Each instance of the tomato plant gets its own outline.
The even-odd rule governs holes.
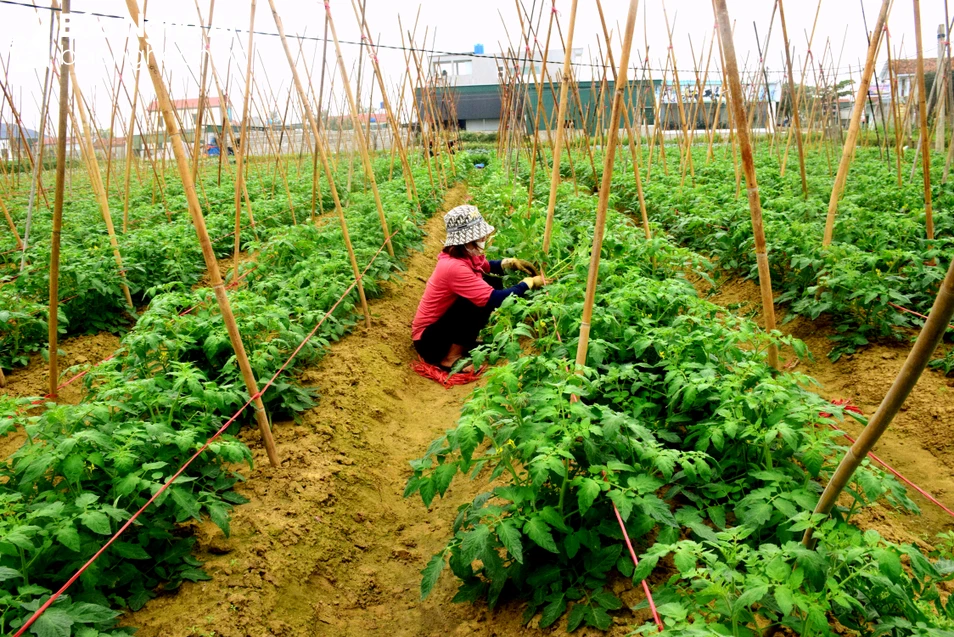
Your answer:
[[[525,621],[548,627],[565,615],[569,631],[584,625],[606,630],[621,603],[608,586],[614,577],[631,577],[635,585],[653,573],[669,578],[665,586],[654,585],[668,632],[683,635],[767,635],[783,627],[802,635],[829,635],[832,618],[845,626],[898,635],[941,634],[954,628],[954,607],[942,602],[939,585],[954,575],[947,564],[930,562],[915,546],[897,545],[852,526],[851,518],[860,509],[878,500],[904,511],[918,511],[898,481],[865,463],[852,480],[846,504],[828,521],[809,515],[843,451],[825,413],[839,411],[805,388],[813,381],[802,374],[776,372],[765,365],[765,351],[772,343],[806,357],[805,344],[777,333],[770,334],[698,296],[686,273],[706,270],[704,259],[660,236],[648,241],[626,215],[609,212],[586,368],[579,374],[573,369],[597,198],[560,186],[550,260],[557,280],[526,298],[508,300],[497,313],[473,359],[498,361],[465,405],[459,422],[414,462],[405,495],[419,495],[426,506],[443,495],[458,475],[488,484],[488,488],[460,508],[449,540],[424,568],[421,593],[427,596],[446,567],[460,580],[456,601],[486,600],[491,607],[513,596],[526,602]],[[514,185],[493,171],[483,177],[477,203],[500,230],[492,248],[499,253],[542,259],[539,246],[544,214],[507,222]],[[637,570],[624,552],[614,506],[643,555]],[[817,551],[802,549],[799,539],[810,525],[821,541]],[[911,570],[899,568],[901,555],[913,565]],[[652,623],[639,632],[656,632]]]

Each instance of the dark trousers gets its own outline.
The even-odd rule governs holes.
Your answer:
[[[477,337],[488,321],[493,309],[489,307],[480,307],[460,296],[445,313],[434,323],[425,328],[420,339],[414,342],[415,349],[426,362],[433,365],[440,365],[453,344],[462,346],[466,354],[476,346]],[[485,275],[484,279],[497,290],[503,289],[501,277]]]

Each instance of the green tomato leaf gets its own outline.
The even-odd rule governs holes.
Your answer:
[[[523,552],[521,540],[521,533],[508,521],[504,521],[497,525],[496,530],[498,537],[510,555],[519,563],[523,563]]]
[[[792,590],[786,585],[781,585],[776,588],[775,593],[775,599],[784,616],[790,616],[794,606],[794,598]]]
[[[581,516],[584,515],[591,507],[596,498],[599,494],[601,490],[599,483],[595,480],[588,478],[583,478],[577,492],[577,497]]]
[[[70,637],[72,631],[72,627],[75,621],[67,611],[61,608],[50,607],[35,621],[30,630],[38,637]]]
[[[541,614],[541,618],[539,624],[539,628],[546,628],[550,626],[562,616],[566,610],[567,604],[565,597],[561,594],[554,600],[545,606]]]
[[[97,534],[107,535],[111,534],[111,527],[109,519],[107,515],[99,511],[88,511],[81,514],[80,519],[85,526]]]
[[[429,596],[437,582],[445,565],[444,552],[442,551],[431,558],[427,565],[421,572],[422,576],[421,587],[421,599],[424,600]]]
[[[477,558],[487,547],[491,530],[486,524],[480,524],[471,531],[463,534],[460,551],[461,561],[468,564]]]
[[[541,517],[535,516],[528,521],[524,528],[524,532],[529,536],[532,541],[542,548],[553,553],[558,553],[559,551],[553,537],[547,524]]]
[[[81,548],[81,542],[79,532],[72,524],[68,524],[59,528],[56,533],[56,537],[59,542],[68,548],[76,552],[79,552]]]

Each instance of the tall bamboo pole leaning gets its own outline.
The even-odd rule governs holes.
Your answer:
[[[253,48],[254,25],[257,0],[251,0],[248,39],[245,82],[245,90],[243,98],[243,106],[239,141],[236,160],[236,176],[234,184],[235,230],[234,238],[233,277],[238,277],[240,242],[240,233],[243,189],[245,185],[245,160],[248,144],[247,140],[250,96],[252,92]]]
[[[629,111],[624,104],[622,108],[630,152],[633,163],[634,178],[636,184],[642,224],[645,236],[647,240],[651,239],[651,231],[648,220],[639,162],[639,155],[635,144],[634,135],[638,135],[638,123],[635,131],[630,118]],[[620,79],[617,74],[612,48],[612,41],[605,20],[600,0],[595,0],[606,44],[608,64],[613,76],[614,86],[617,92],[621,89],[627,92],[628,86],[620,86]]]
[[[140,50],[147,61],[149,73],[156,93],[156,98],[166,127],[170,135],[179,173],[187,200],[190,214],[200,243],[214,293],[255,412],[255,418],[261,433],[268,458],[272,467],[277,467],[279,462],[268,420],[260,395],[257,383],[243,344],[218,266],[191,174],[191,170],[179,127],[172,109],[171,101],[153,52],[144,29],[139,28],[140,18],[137,0],[125,0],[133,23],[137,26]]]
[[[23,240],[19,246],[21,250],[20,269],[21,274],[25,269],[27,258],[27,250],[29,246],[32,227],[33,213],[36,202],[37,187],[43,164],[43,156],[45,145],[45,140],[53,66],[55,62],[54,57],[56,42],[54,35],[54,21],[52,14],[50,18],[49,49],[46,62],[46,67],[42,92],[40,122],[38,133],[38,148],[37,152],[38,160],[34,166],[31,182]]]
[[[954,313],[954,260],[952,260],[925,323],[895,380],[861,434],[846,453],[825,489],[813,513],[827,515],[832,510],[840,494],[851,479],[855,471],[885,432],[915,386],[946,332]],[[816,544],[809,528],[803,538],[803,543],[810,548]]]
[[[119,96],[119,90],[122,84],[128,49],[128,35],[124,44],[122,63],[115,78],[114,87],[112,94],[111,112],[108,130],[108,141],[106,150],[107,156],[106,177],[105,188],[108,196],[112,174],[113,142],[115,137],[114,132],[116,116],[118,108]],[[111,45],[109,47],[110,55],[113,59],[115,74],[115,58],[113,57]]]
[[[572,74],[572,48],[575,26],[578,0],[572,0],[567,31],[564,46],[564,59],[557,119],[551,134],[555,134],[552,146],[552,160],[551,181],[543,242],[543,251],[548,254],[552,231],[553,221],[557,192],[560,180],[560,161],[564,139],[564,124],[569,91]]]
[[[100,173],[91,134],[91,126],[85,102],[75,73],[75,63],[71,63],[68,70],[72,84],[77,108],[82,126],[82,136],[80,140],[81,149],[87,158],[88,170],[92,187],[99,204],[106,227],[113,254],[121,279],[120,284],[130,311],[135,311],[127,283],[121,255],[112,220],[107,194],[104,187]],[[53,5],[59,4],[54,0]]]
[[[35,159],[28,140],[26,136],[26,130],[22,122],[20,114],[16,106],[12,95],[9,91],[8,83],[0,79],[0,88],[6,96],[12,111],[13,121],[19,134],[19,139],[17,143],[18,154],[21,147],[25,148],[30,164],[32,170],[35,166]],[[45,190],[42,185],[42,180],[38,184],[39,192],[48,208],[49,204]],[[11,131],[10,138],[12,144],[13,135]],[[8,125],[8,130],[12,130]],[[17,163],[20,163],[18,157]]]
[[[49,347],[48,352],[49,370],[48,381],[49,395],[55,399],[57,395],[58,377],[58,285],[62,218],[65,190],[66,162],[66,142],[68,134],[69,96],[69,66],[73,64],[73,53],[71,49],[71,36],[69,28],[69,21],[71,0],[63,0],[62,6],[60,51],[59,96],[56,165],[50,256],[48,323],[48,333]]]
[[[917,78],[919,97],[919,112],[920,134],[926,228],[926,236],[929,241],[934,240],[934,231],[930,168],[930,133],[927,122],[927,108],[925,96],[924,61],[922,42],[920,12],[920,0],[913,0],[915,33],[917,56]],[[935,80],[936,84],[940,80]]]
[[[16,250],[20,251],[24,251],[24,245],[16,226],[9,212],[9,211],[1,196],[0,198],[0,209],[3,213],[6,221],[15,239],[16,245]]]
[[[945,58],[946,24],[940,24],[938,28],[937,37],[938,44],[937,49],[936,80],[942,82],[938,91],[938,97],[936,121],[935,146],[935,152],[940,153],[944,153],[945,149],[945,132],[946,120],[945,111],[947,91],[947,74],[945,71]]]
[[[192,173],[193,182],[197,180],[200,161],[202,154],[201,142],[202,134],[202,129],[208,96],[207,85],[207,75],[211,51],[208,40],[203,36],[202,41],[203,46],[202,67],[200,74],[199,91],[193,144]],[[215,0],[210,0],[210,5],[208,19],[204,29],[205,32],[210,32],[214,13]]]
[[[635,23],[639,0],[630,0],[626,21],[622,47],[620,52],[619,65],[609,126],[607,146],[604,153],[604,162],[593,239],[578,345],[575,362],[578,369],[586,364],[589,337],[597,284],[600,259],[612,181],[613,167],[619,132],[619,127],[622,111]]]
[[[543,90],[547,75],[547,67],[550,40],[553,23],[556,13],[554,0],[549,16],[547,32],[541,55],[541,71],[537,83],[536,106],[534,110],[532,150],[528,190],[528,215],[532,205],[534,194],[534,184],[536,168],[536,160],[539,147],[539,130],[540,118],[543,108]],[[545,157],[541,151],[540,156],[545,168],[547,166]],[[545,121],[550,120],[545,115]],[[535,36],[535,43],[539,46]]]
[[[352,6],[362,31],[362,39],[366,44],[372,63],[373,70],[381,92],[386,114],[392,133],[392,145],[396,150],[402,165],[405,177],[408,200],[416,205],[419,211],[420,206],[413,177],[412,170],[404,147],[399,128],[399,123],[391,106],[386,86],[371,39],[371,33],[366,21],[363,11],[359,14],[357,4],[352,0]],[[327,21],[330,22],[330,11],[326,16]]]
[[[747,188],[748,198],[754,237],[765,328],[767,332],[773,332],[776,328],[775,315],[770,273],[766,247],[758,185],[754,164],[734,44],[731,24],[726,6],[725,0],[712,0],[719,29],[724,60],[724,67],[729,86],[728,102],[733,115]],[[777,347],[773,344],[768,349],[768,364],[777,370],[779,366]],[[779,5],[780,17],[782,9],[780,1]]]
[[[327,67],[328,18],[326,13],[324,24],[324,31],[321,68],[317,106],[319,110],[319,117],[318,121],[320,126],[324,128],[324,124],[321,120],[321,106],[323,102],[325,87],[325,79]],[[311,214],[313,220],[315,217],[316,208],[320,195],[320,189],[318,181],[318,165],[319,161],[318,152],[318,146],[316,143],[313,159],[313,180]],[[294,91],[290,89],[289,94],[289,98]],[[400,135],[400,131],[398,129],[395,134]]]
[[[936,81],[932,83],[931,91],[927,96],[927,110],[928,118],[930,119],[935,110],[935,104],[938,98],[942,81]],[[922,145],[919,132],[919,138],[916,147],[915,157],[911,167],[910,179],[914,179],[915,174],[918,164]],[[911,95],[913,96],[917,94],[912,91]]]
[[[684,148],[680,155],[680,169],[682,176],[680,183],[680,188],[684,183],[686,173],[685,168],[687,164],[692,183],[694,186],[694,169],[691,151],[691,144],[688,123],[683,102],[681,86],[678,73],[677,60],[673,46],[672,33],[669,27],[668,14],[664,0],[662,4],[667,33],[669,37],[669,45],[668,54],[672,60],[673,72],[673,85],[675,90],[678,114],[683,135]]]
[[[830,245],[833,235],[834,223],[837,212],[839,200],[844,188],[859,133],[861,116],[865,108],[865,101],[874,69],[875,56],[886,21],[889,8],[892,0],[882,0],[882,6],[872,32],[872,36],[869,42],[865,66],[855,99],[848,132],[832,191],[830,199],[823,240],[823,247]]]
[[[787,28],[782,0],[778,0],[777,5],[783,37],[790,95],[792,107],[792,133],[795,137],[799,159],[799,166],[803,197],[807,199],[808,191],[803,145],[799,115],[798,98],[795,89],[789,40],[787,32]],[[741,130],[741,123],[737,121]]]
[[[898,188],[902,189],[902,121],[901,123],[899,92],[897,78],[894,61],[892,55],[890,37],[890,32],[885,25],[884,34],[887,53],[887,59],[889,75],[889,82],[891,97],[891,108],[893,115],[893,121],[895,140],[895,151],[897,182]],[[945,173],[943,182],[946,182],[947,172],[951,162],[949,160],[945,168]]]
[[[367,178],[371,187],[388,252],[392,258],[395,254],[390,239],[390,232],[380,196],[369,153],[367,140],[364,135],[364,130],[360,123],[359,112],[347,73],[330,8],[330,2],[326,0],[324,4],[335,50],[344,90],[348,101],[353,127],[353,138],[357,143]],[[317,138],[317,129],[315,133]]]
[[[268,0],[279,35],[291,70],[294,85],[301,101],[303,110],[314,138],[318,154],[325,173],[336,212],[338,216],[344,241],[355,278],[366,326],[370,327],[370,312],[368,307],[361,276],[351,242],[346,221],[334,179],[334,173],[330,167],[327,154],[321,138],[318,125],[303,87],[286,38],[282,22],[278,14],[273,0]]]
[[[123,225],[123,233],[128,232],[128,220],[130,193],[131,167],[134,160],[133,155],[133,140],[137,122],[136,115],[139,93],[140,72],[144,61],[137,56],[134,74],[134,84],[130,116],[130,120],[127,132],[126,145],[126,152],[124,182],[124,202]],[[148,0],[144,0],[143,9],[143,18],[145,19],[148,4]]]

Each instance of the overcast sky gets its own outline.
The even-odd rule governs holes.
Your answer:
[[[552,0],[483,0],[474,3],[455,0],[366,0],[368,26],[381,45],[401,47],[400,18],[406,31],[412,29],[419,12],[416,46],[429,48],[454,52],[468,52],[481,42],[489,55],[507,47],[507,36],[519,38],[518,1],[536,17],[542,1],[546,4],[539,37],[542,42]],[[0,2],[0,48],[5,64],[9,53],[9,85],[29,127],[38,125],[40,93],[47,55],[50,11]],[[197,97],[201,50],[201,31],[193,26],[197,21],[195,0],[152,0],[148,7],[146,30],[170,78],[174,98]],[[130,27],[126,20],[75,15],[77,66],[80,81],[101,125],[109,119],[113,65],[106,38],[120,64]],[[878,0],[822,0],[812,51],[817,64],[830,42],[828,67],[838,66],[839,79],[848,79],[863,64],[867,46],[861,11],[863,4],[870,30],[882,3]],[[232,101],[239,105],[251,0],[217,0],[212,33],[212,56],[222,80],[230,73]],[[666,7],[674,31],[673,44],[683,81],[693,66],[692,49],[697,58],[707,54],[714,22],[710,0],[668,0]],[[764,43],[775,0],[728,0],[729,15],[736,21],[736,45],[740,66],[756,67],[758,60],[753,20]],[[270,86],[283,104],[292,78],[278,37],[256,34],[256,80],[263,92]],[[651,67],[661,70],[668,47],[662,0],[640,0],[634,46],[642,56],[648,43]],[[274,0],[288,35],[322,36],[325,6],[317,0]],[[817,0],[786,0],[786,19],[798,79],[817,6]],[[913,3],[901,0],[895,3],[888,22],[893,50],[905,57],[915,57]],[[585,47],[584,60],[597,59],[597,38],[602,36],[595,0],[579,0],[574,47]],[[944,0],[926,0],[921,7],[925,57],[937,57],[937,27],[944,22]],[[360,42],[360,34],[350,0],[330,0],[340,40]],[[784,66],[781,28],[776,16],[766,60],[771,78],[779,78]],[[73,0],[73,10],[127,16],[125,0]],[[603,0],[603,8],[619,52],[618,27],[623,23],[628,4],[622,0]],[[382,48],[378,56],[384,71],[396,84],[405,68],[403,53]],[[276,29],[267,0],[257,0],[255,31],[274,33]],[[321,56],[321,41],[305,40],[300,70]],[[571,0],[556,0],[559,20],[566,34]],[[342,43],[342,50],[349,72],[360,47]],[[147,104],[155,95],[147,74],[143,73],[141,90]],[[134,80],[131,56],[123,74],[130,91]],[[210,0],[198,0],[206,19]],[[888,54],[883,46],[878,68]],[[135,39],[130,37],[129,52],[134,51]],[[2,118],[6,121],[10,111],[5,107]],[[123,97],[119,107],[129,110]],[[320,67],[314,66],[316,83]],[[50,0],[35,0],[39,6]]]

